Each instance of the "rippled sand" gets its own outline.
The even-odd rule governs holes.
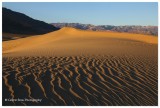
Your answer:
[[[10,41],[3,43],[3,65],[2,69],[3,79],[2,83],[3,89],[3,105],[88,105],[105,105],[109,106],[116,105],[122,106],[131,105],[135,106],[138,105],[145,105],[158,106],[158,48],[157,41],[154,37],[155,41],[150,41],[143,39],[138,41],[134,39],[125,38],[121,39],[117,38],[105,37],[94,32],[95,36],[91,37],[91,36],[85,37],[91,33],[78,34],[84,31],[80,31],[70,30],[69,32],[66,31],[64,36],[59,38],[51,37],[54,33],[47,36],[47,35],[40,37],[33,37]],[[5,101],[5,99],[19,99],[42,99],[42,102],[28,101]],[[55,32],[55,35],[59,34],[61,36],[64,32],[64,30]],[[77,33],[78,37],[75,37],[75,33]],[[69,33],[73,31],[73,35]],[[43,40],[48,39],[48,42]],[[118,35],[113,33],[112,35]]]
[[[76,56],[74,57],[22,57],[14,58],[10,57],[6,58],[3,58],[3,97],[8,98],[39,98],[43,100],[41,103],[29,102],[9,102],[4,104],[15,105],[157,105],[158,100],[157,93],[157,64],[156,66],[157,60],[155,59],[149,60],[145,58],[139,57],[127,57],[125,56],[120,58],[111,56],[95,57],[88,57]]]

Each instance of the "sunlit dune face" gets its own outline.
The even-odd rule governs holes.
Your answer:
[[[122,53],[122,49],[123,50],[125,55],[126,51],[124,50],[127,50],[127,52],[134,53],[131,51],[137,49],[138,53],[140,49],[141,50],[142,50],[148,49],[144,47],[146,46],[149,47],[158,45],[158,37],[145,35],[135,34],[124,33],[108,32],[98,32],[78,30],[73,28],[69,28],[65,27],[58,31],[50,33],[43,35],[39,35],[31,37],[9,41],[3,42],[3,54],[12,55],[38,55],[55,55],[63,55],[68,54],[66,55],[81,54],[97,54],[118,53],[116,52]],[[131,49],[133,49],[132,50],[128,50]]]

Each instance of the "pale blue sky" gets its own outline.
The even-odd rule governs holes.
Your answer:
[[[35,19],[41,20],[46,22],[49,23],[59,22],[78,23],[90,24],[99,25],[154,25],[158,26],[158,3],[156,2],[77,2],[27,2],[3,2],[2,5],[4,7],[11,9],[11,10],[23,13]]]

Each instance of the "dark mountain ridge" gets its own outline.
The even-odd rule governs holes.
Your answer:
[[[36,35],[43,34],[57,30],[59,30],[59,28],[55,27],[52,25],[46,23],[42,21],[41,21],[31,18],[28,16],[24,14],[17,12],[11,10],[6,8],[2,8],[2,32],[4,33],[19,34],[32,35]],[[5,38],[4,36],[3,38]]]

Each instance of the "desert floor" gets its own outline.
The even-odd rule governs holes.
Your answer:
[[[47,34],[3,42],[3,58],[2,73],[3,79],[2,83],[3,89],[2,88],[3,96],[3,105],[84,105],[100,105],[98,106],[107,105],[117,105],[124,106],[129,105],[138,106],[140,105],[147,106],[145,105],[158,106],[158,37],[137,34],[121,33],[112,32],[88,31],[79,30],[71,28],[63,28],[61,30]],[[22,101],[9,101],[9,99],[18,99]],[[34,99],[43,99],[40,101],[30,101]]]

